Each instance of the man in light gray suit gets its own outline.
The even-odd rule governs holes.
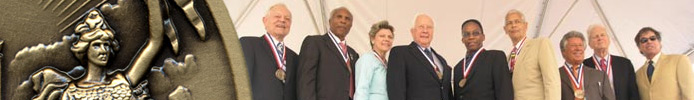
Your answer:
[[[560,48],[562,55],[566,62],[563,66],[559,68],[561,81],[561,100],[615,100],[614,93],[610,85],[610,81],[606,74],[598,70],[582,65],[584,53],[586,47],[585,43],[585,39],[582,33],[575,31],[571,31],[563,36],[562,40],[560,42]]]

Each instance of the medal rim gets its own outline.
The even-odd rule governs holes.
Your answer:
[[[275,71],[275,74],[276,78],[280,79],[278,80],[284,81],[285,79],[285,72],[283,70],[279,69]]]
[[[464,87],[465,83],[466,83],[466,79],[462,79],[459,83],[459,87],[462,87],[460,88]]]
[[[575,90],[574,92],[574,96],[577,98],[584,98],[584,91],[582,90]]]

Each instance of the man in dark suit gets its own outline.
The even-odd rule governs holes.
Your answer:
[[[346,45],[345,38],[349,31],[352,25],[352,15],[349,10],[343,7],[332,10],[331,17],[329,20],[330,26],[329,32],[324,35],[314,36],[307,36],[303,42],[299,58],[300,60],[298,72],[298,100],[348,100],[352,99],[354,92],[354,67],[353,67],[359,56],[352,48]]]
[[[636,83],[636,77],[634,68],[630,60],[626,58],[609,54],[608,50],[610,42],[610,39],[605,29],[602,25],[597,24],[589,26],[588,31],[589,46],[594,50],[594,55],[591,57],[584,60],[583,63],[587,67],[598,69],[606,74],[612,84],[608,84],[614,89],[616,100],[640,100],[638,89]]]
[[[485,36],[480,22],[474,19],[466,20],[462,25],[462,41],[467,49],[466,56],[456,65],[455,65],[453,70],[454,74],[454,100],[513,100],[513,89],[511,79],[511,77],[506,60],[505,53],[498,50],[487,50],[483,48],[483,43]],[[493,62],[495,63],[488,63]]]
[[[610,85],[609,78],[602,72],[598,70],[592,68],[584,67],[584,64],[582,64],[585,48],[585,39],[581,33],[576,31],[571,31],[563,36],[559,43],[561,52],[563,57],[566,61],[564,65],[558,69],[560,74],[561,86],[561,100],[615,100],[614,93]]]
[[[420,14],[416,16],[414,27],[410,30],[414,41],[409,45],[397,46],[392,49],[390,53],[387,71],[387,87],[389,99],[394,100],[450,100],[451,96],[450,69],[445,60],[430,47],[430,44],[433,39],[434,24],[432,18],[425,14]]]
[[[283,40],[286,35],[288,35],[291,25],[291,13],[283,3],[272,5],[267,13],[263,18],[263,22],[267,32],[268,33],[260,37],[243,37],[240,39],[251,83],[252,96],[254,100],[296,100],[296,81],[295,77],[296,73],[298,55],[290,49],[284,46]]]

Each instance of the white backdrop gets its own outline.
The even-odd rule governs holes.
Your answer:
[[[347,7],[352,13],[354,17],[353,27],[347,37],[347,44],[354,48],[360,54],[370,51],[368,33],[370,25],[381,20],[388,20],[395,28],[395,38],[394,45],[408,45],[412,40],[409,30],[413,25],[414,16],[418,13],[428,13],[434,20],[435,24],[434,39],[432,47],[447,60],[449,65],[454,65],[464,56],[465,48],[461,41],[460,28],[463,21],[473,18],[482,21],[486,37],[484,48],[502,50],[508,53],[511,48],[510,40],[503,30],[504,18],[507,11],[511,9],[517,9],[524,12],[526,19],[529,23],[528,32],[528,37],[548,37],[552,40],[558,67],[563,61],[559,49],[559,41],[562,35],[571,30],[576,30],[585,34],[586,30],[590,24],[609,24],[608,31],[612,38],[610,53],[615,55],[624,56],[630,59],[638,70],[646,59],[640,55],[633,39],[636,33],[640,28],[648,26],[653,27],[662,33],[663,41],[663,53],[672,54],[682,54],[694,47],[694,4],[694,0],[224,0],[237,30],[238,36],[259,36],[265,33],[262,18],[270,6],[276,3],[285,3],[292,13],[293,21],[290,33],[285,39],[285,43],[292,49],[298,52],[304,37],[308,35],[321,35],[325,33],[327,20],[331,10],[341,6]],[[592,56],[592,50],[588,46],[585,57]],[[694,56],[690,56],[690,60],[694,59]]]

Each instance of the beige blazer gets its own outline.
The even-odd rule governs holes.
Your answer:
[[[694,100],[694,75],[692,71],[692,67],[690,61],[686,56],[673,54],[669,55],[661,54],[660,58],[657,61],[652,77],[652,81],[649,82],[647,74],[647,68],[648,64],[646,63],[637,71],[636,75],[637,83],[639,90],[640,95],[642,100]]]
[[[546,38],[539,38],[535,39],[527,39],[522,47],[520,52],[516,59],[515,66],[513,72],[512,80],[514,91],[514,96],[515,100],[559,100],[561,91],[559,73],[557,69],[557,65],[556,60],[554,54],[554,50],[550,44],[550,40]]]

